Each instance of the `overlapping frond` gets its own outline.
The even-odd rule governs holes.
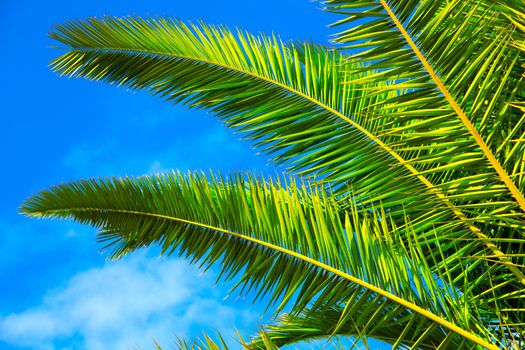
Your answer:
[[[489,169],[482,155],[461,125],[448,120],[451,113],[435,93],[430,98],[424,94],[415,100],[415,86],[401,86],[379,67],[370,72],[363,64],[347,64],[340,54],[315,46],[284,45],[275,38],[256,37],[240,32],[235,35],[226,29],[218,27],[187,25],[179,21],[106,18],[72,22],[57,28],[52,36],[72,49],[53,62],[53,68],[62,74],[104,81],[133,88],[145,88],[169,100],[180,101],[188,105],[212,110],[230,126],[245,132],[263,151],[275,154],[274,160],[288,164],[291,170],[306,175],[314,175],[333,189],[365,207],[381,203],[400,224],[409,221],[425,246],[429,262],[442,273],[448,271],[459,285],[478,276],[480,282],[474,285],[480,292],[509,287],[505,284],[487,285],[489,272],[499,283],[510,278],[510,285],[525,283],[518,267],[523,258],[511,255],[516,244],[498,242],[509,224],[523,226],[523,221],[514,211],[515,203],[506,197],[494,202],[485,199],[507,192]],[[466,255],[483,262],[489,256],[498,262],[488,270],[481,265],[462,260]],[[410,132],[405,134],[397,121],[402,118],[410,120]],[[418,120],[422,111],[410,112],[415,106],[435,117],[430,120]],[[475,226],[480,220],[490,232],[497,230],[492,236]],[[471,175],[468,164],[477,170],[480,161],[482,174]],[[480,200],[481,211],[473,212],[473,203]],[[453,171],[461,171],[461,178],[449,177]],[[491,221],[496,213],[501,214],[495,224]],[[386,77],[379,82],[374,77]],[[513,298],[510,306],[517,307]],[[393,135],[394,128],[401,136]]]
[[[477,238],[483,241],[487,237],[498,246],[494,253],[473,259],[494,263],[498,254],[502,263],[511,264],[512,277],[493,270],[491,265],[479,280],[497,279],[502,283],[511,279],[517,282],[513,287],[506,286],[495,294],[523,293],[524,275],[524,214],[523,157],[524,151],[525,115],[519,107],[525,98],[525,87],[523,83],[523,47],[516,43],[523,42],[524,34],[525,4],[521,1],[412,1],[394,0],[360,1],[334,0],[325,2],[326,9],[344,16],[336,25],[347,26],[334,39],[350,51],[352,61],[361,64],[370,74],[356,81],[379,85],[377,89],[369,88],[371,96],[389,80],[388,88],[397,92],[396,96],[382,101],[381,124],[385,125],[381,139],[413,166],[416,172],[425,176],[427,187],[435,189],[437,194]],[[512,302],[515,320],[522,320],[524,307],[521,297]],[[460,249],[461,253],[447,260],[448,268],[461,265],[455,260],[473,256],[466,249]],[[436,240],[451,238],[444,235]]]
[[[367,69],[382,69],[380,73],[368,78],[378,83],[382,80],[390,78],[397,82],[389,87],[404,92],[405,98],[398,97],[388,102],[395,108],[400,104],[405,108],[396,115],[397,123],[389,133],[410,133],[410,139],[417,135],[421,125],[414,123],[414,119],[425,120],[426,127],[433,126],[435,138],[446,136],[449,142],[461,137],[462,130],[473,139],[487,166],[496,172],[523,211],[525,204],[519,183],[514,183],[512,166],[507,167],[511,159],[501,151],[504,143],[519,139],[523,131],[523,113],[508,104],[513,101],[522,101],[524,97],[523,74],[523,51],[515,44],[524,41],[525,5],[520,1],[421,1],[355,1],[335,0],[326,2],[327,10],[344,13],[348,11],[362,12],[361,16],[347,16],[338,24],[346,24],[357,19],[367,19],[362,23],[345,30],[338,35],[336,40],[351,48],[368,49],[352,57],[366,64]],[[411,103],[405,105],[406,97],[412,98]],[[480,163],[476,163],[476,169],[483,170]],[[438,128],[444,117],[447,123]]]
[[[350,49],[363,51],[352,56],[352,60],[359,62],[372,73],[359,80],[378,85],[370,93],[383,88],[386,81],[394,82],[387,87],[396,91],[398,96],[382,101],[383,116],[381,123],[386,126],[381,137],[420,173],[424,173],[429,183],[449,198],[457,208],[467,212],[472,219],[483,224],[498,222],[502,225],[523,225],[522,219],[525,206],[522,181],[518,169],[522,167],[521,136],[525,131],[525,114],[511,104],[525,99],[525,87],[522,83],[524,58],[521,50],[512,43],[522,41],[525,34],[519,24],[523,22],[525,7],[521,1],[506,1],[495,3],[491,1],[366,1],[333,0],[326,2],[327,10],[346,15],[337,25],[346,25],[357,20],[362,22],[339,33],[336,40]]]
[[[114,254],[118,256],[157,242],[167,254],[176,251],[206,265],[220,261],[223,276],[240,275],[240,284],[247,288],[256,287],[259,293],[271,292],[272,298],[284,298],[282,303],[293,302],[295,312],[305,312],[306,305],[315,310],[325,310],[341,305],[345,308],[340,323],[356,318],[369,322],[372,328],[376,321],[386,320],[405,328],[422,342],[460,344],[479,344],[493,349],[497,342],[479,320],[493,312],[480,306],[479,312],[469,306],[468,298],[458,295],[445,276],[437,276],[430,271],[420,249],[406,246],[391,233],[397,229],[384,217],[378,217],[375,213],[361,214],[350,206],[342,218],[335,200],[311,188],[298,187],[292,182],[286,188],[251,178],[234,177],[228,180],[214,179],[209,181],[203,176],[173,174],[162,176],[81,181],[58,186],[29,198],[22,207],[22,212],[33,216],[71,219],[101,228],[100,238],[115,247]]]
[[[345,15],[336,25],[347,26],[335,39],[351,57],[335,50],[307,44],[283,44],[278,38],[253,35],[220,27],[188,24],[172,19],[109,18],[70,22],[58,27],[51,35],[70,49],[51,64],[60,74],[104,81],[134,89],[145,89],[165,99],[212,111],[231,127],[242,132],[260,149],[297,175],[309,176],[325,188],[297,187],[292,180],[288,189],[253,178],[207,179],[196,175],[84,181],[59,186],[31,198],[22,208],[27,214],[74,219],[102,228],[100,236],[119,256],[145,245],[159,243],[167,255],[176,251],[207,266],[220,261],[223,278],[239,275],[241,290],[256,289],[260,295],[270,294],[281,310],[289,302],[293,311],[276,325],[269,326],[250,346],[274,347],[301,339],[338,334],[379,338],[401,347],[468,348],[476,345],[509,347],[522,341],[524,332],[525,286],[525,93],[524,74],[525,4],[518,0],[487,1],[441,0],[326,0],[325,9]],[[212,347],[217,343],[206,337],[201,346]]]

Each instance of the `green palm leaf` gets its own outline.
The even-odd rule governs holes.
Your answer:
[[[204,176],[174,174],[163,176],[82,181],[55,187],[31,197],[22,207],[22,212],[30,216],[69,218],[101,228],[100,238],[115,246],[114,255],[118,256],[153,243],[159,243],[165,253],[178,252],[207,265],[219,261],[224,275],[239,274],[241,284],[248,288],[256,286],[261,293],[270,292],[273,300],[283,295],[284,302],[292,301],[294,312],[304,312],[309,304],[315,310],[327,310],[337,305],[345,305],[341,325],[354,316],[372,325],[387,321],[409,330],[419,342],[429,341],[433,344],[477,344],[496,350],[491,333],[471,313],[476,308],[462,307],[469,299],[460,297],[443,276],[433,275],[424,261],[421,250],[407,248],[390,233],[396,229],[388,224],[387,218],[360,214],[354,209],[346,212],[342,220],[335,199],[323,195],[313,188],[297,187],[292,181],[285,190],[279,184],[265,183],[255,179],[235,177],[229,180],[207,180]],[[403,334],[392,333],[392,338],[404,342]],[[439,286],[436,277],[445,285]]]
[[[236,36],[225,28],[203,25],[197,26],[167,19],[145,20],[138,18],[115,19],[108,18],[66,23],[50,35],[69,46],[72,50],[54,61],[51,67],[61,74],[105,81],[134,88],[145,88],[167,99],[187,104],[194,107],[211,109],[230,126],[244,132],[265,152],[275,154],[274,161],[288,164],[290,171],[313,175],[318,179],[329,177],[332,189],[341,188],[345,192],[347,182],[351,179],[353,188],[363,186],[363,192],[388,193],[388,201],[398,206],[416,198],[407,198],[407,193],[413,192],[413,185],[394,189],[386,185],[384,179],[402,178],[411,175],[401,169],[396,172],[390,170],[387,175],[383,169],[392,165],[387,148],[382,150],[369,143],[375,137],[363,126],[357,124],[349,117],[363,112],[364,108],[377,103],[389,95],[383,94],[365,98],[361,92],[362,86],[344,86],[340,81],[361,75],[341,73],[342,56],[332,51],[308,45],[301,47],[284,45],[275,37],[257,37],[239,31]],[[363,153],[367,155],[368,169],[362,169]],[[380,172],[376,177],[359,180],[373,171]],[[348,149],[348,143],[354,147],[353,151]]]
[[[521,50],[512,43],[524,41],[525,7],[521,1],[503,1],[497,4],[486,1],[471,2],[467,1],[426,1],[422,3],[415,1],[355,1],[335,0],[326,2],[327,10],[345,14],[345,18],[336,24],[346,24],[359,19],[367,21],[340,32],[336,39],[348,48],[368,50],[352,56],[353,60],[360,62],[369,70],[376,72],[363,78],[380,86],[387,81],[395,81],[389,87],[397,92],[397,96],[384,101],[384,108],[392,112],[382,120],[390,128],[384,130],[384,137],[397,139],[395,150],[411,151],[413,155],[404,157],[420,172],[425,173],[429,182],[452,200],[456,207],[469,212],[469,217],[476,205],[483,206],[485,215],[472,216],[477,221],[494,223],[496,216],[487,213],[488,203],[483,193],[500,198],[493,206],[503,226],[505,218],[518,217],[517,225],[523,225],[521,219],[525,206],[522,182],[516,175],[521,166],[523,141],[518,141],[525,131],[523,111],[513,107],[511,102],[524,100],[525,86],[521,83],[523,58]],[[453,151],[458,157],[449,155]]]
[[[399,95],[399,83],[389,80],[377,81],[376,76],[391,78],[380,71],[361,73],[363,65],[345,66],[343,56],[325,49],[309,46],[285,46],[275,38],[259,38],[240,32],[236,36],[226,29],[207,26],[189,26],[179,21],[106,18],[67,23],[51,35],[70,47],[71,51],[53,61],[53,68],[62,74],[104,81],[133,88],[145,88],[170,100],[181,101],[191,106],[211,109],[230,126],[246,132],[264,152],[275,153],[275,160],[289,165],[291,170],[325,181],[340,195],[345,195],[367,207],[382,204],[401,225],[408,215],[413,230],[420,236],[430,263],[442,273],[451,273],[458,285],[479,278],[474,287],[478,293],[504,288],[503,297],[516,288],[498,282],[511,279],[509,284],[522,286],[525,280],[518,266],[524,258],[512,255],[522,244],[501,243],[500,239],[507,238],[508,225],[524,227],[523,219],[514,212],[515,204],[505,196],[505,188],[483,160],[483,154],[455,121],[448,121],[450,113],[441,103],[431,108],[439,96],[406,100],[405,95]],[[392,134],[392,130],[403,131],[396,120],[406,113],[405,120],[418,120],[407,112],[415,107],[437,116],[430,121],[419,121],[409,125],[419,129],[401,137]],[[495,257],[500,261],[489,269],[462,261],[467,256],[482,261],[488,257]],[[472,175],[465,167],[469,164],[482,174]],[[516,298],[512,299],[504,308],[516,307]],[[505,197],[497,201],[486,200],[496,195]],[[462,173],[459,178],[449,176],[453,171]],[[440,124],[439,132],[432,131],[436,122]],[[489,275],[497,283],[488,286]],[[483,232],[474,222],[482,222]],[[507,273],[508,267],[515,277]]]

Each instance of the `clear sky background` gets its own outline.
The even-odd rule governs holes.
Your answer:
[[[0,349],[123,349],[139,345],[151,349],[152,338],[164,345],[174,344],[174,335],[198,335],[200,325],[232,334],[234,324],[245,334],[261,324],[260,307],[251,305],[251,300],[228,296],[228,286],[214,286],[216,271],[212,270],[204,274],[177,258],[159,259],[155,249],[145,250],[117,262],[108,262],[95,238],[95,230],[70,223],[25,218],[16,212],[23,199],[39,190],[61,182],[99,176],[141,175],[171,169],[189,170],[250,171],[267,174],[275,172],[266,159],[210,115],[202,111],[191,111],[161,101],[142,92],[133,93],[100,83],[58,77],[47,67],[49,60],[60,54],[47,34],[54,24],[73,19],[107,15],[120,16],[132,14],[144,16],[164,15],[247,29],[252,32],[276,33],[285,40],[298,39],[326,43],[329,31],[325,26],[336,18],[332,15],[319,11],[319,4],[303,0],[222,0],[155,0],[85,0],[79,1],[1,0],[0,5],[0,30],[2,41],[0,60],[2,70],[0,147],[2,154],[0,217],[0,293]]]

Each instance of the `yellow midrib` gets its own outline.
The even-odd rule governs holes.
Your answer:
[[[474,126],[470,121],[464,112],[449,92],[414,42],[385,0],[379,0],[394,23],[418,58],[441,92],[450,104],[458,116],[478,145],[489,162],[505,184],[521,208],[525,213],[525,198],[500,163],[495,157]]]
[[[481,239],[485,244],[504,265],[507,266],[523,285],[525,285],[525,275],[519,270],[511,259],[507,258],[505,254],[479,229],[448,199],[446,195],[437,190],[433,184],[423,175],[422,175],[410,164],[396,152],[383,142],[376,136],[360,125],[336,110],[318,100],[311,97],[302,92],[280,82],[263,76],[256,73],[214,61],[178,54],[133,48],[101,47],[101,49],[112,51],[119,51],[143,53],[155,55],[171,57],[190,60],[234,71],[262,80],[279,87],[301,97],[314,104],[332,113],[341,119],[347,122],[375,142],[410,171],[413,174],[434,194],[444,202],[462,222],[464,222],[477,238]]]
[[[486,341],[437,315],[391,293],[369,283],[328,265],[304,255],[271,243],[218,227],[206,224],[171,216],[153,213],[129,210],[98,208],[82,208],[75,208],[48,210],[43,213],[31,213],[35,216],[46,214],[50,214],[61,213],[67,211],[78,211],[107,212],[144,216],[168,220],[182,223],[213,230],[251,242],[296,258],[303,261],[323,269],[384,297],[415,312],[432,321],[433,321],[467,339],[490,350],[500,350],[497,346]]]

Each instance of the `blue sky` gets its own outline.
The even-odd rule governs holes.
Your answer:
[[[319,5],[306,0],[236,1],[201,0],[197,2],[176,0],[82,1],[46,1],[9,0],[0,2],[0,27],[3,50],[0,60],[3,68],[1,145],[3,162],[0,214],[0,288],[2,300],[0,304],[0,349],[124,349],[137,344],[149,349],[153,338],[166,345],[173,343],[174,335],[199,335],[199,325],[232,333],[233,323],[244,332],[252,330],[261,322],[260,307],[251,305],[251,300],[227,296],[228,287],[214,285],[216,270],[203,273],[176,258],[158,258],[155,249],[140,252],[117,262],[108,262],[95,241],[95,230],[70,223],[29,219],[18,214],[16,210],[25,197],[51,185],[75,179],[102,176],[140,175],[170,169],[190,170],[250,171],[271,175],[275,171],[263,157],[207,113],[171,105],[139,91],[134,93],[99,83],[58,77],[46,67],[50,59],[60,54],[47,34],[54,24],[73,19],[105,15],[164,15],[247,29],[252,32],[276,33],[286,40],[294,38],[326,43],[329,32],[326,26],[334,17],[317,9]]]

